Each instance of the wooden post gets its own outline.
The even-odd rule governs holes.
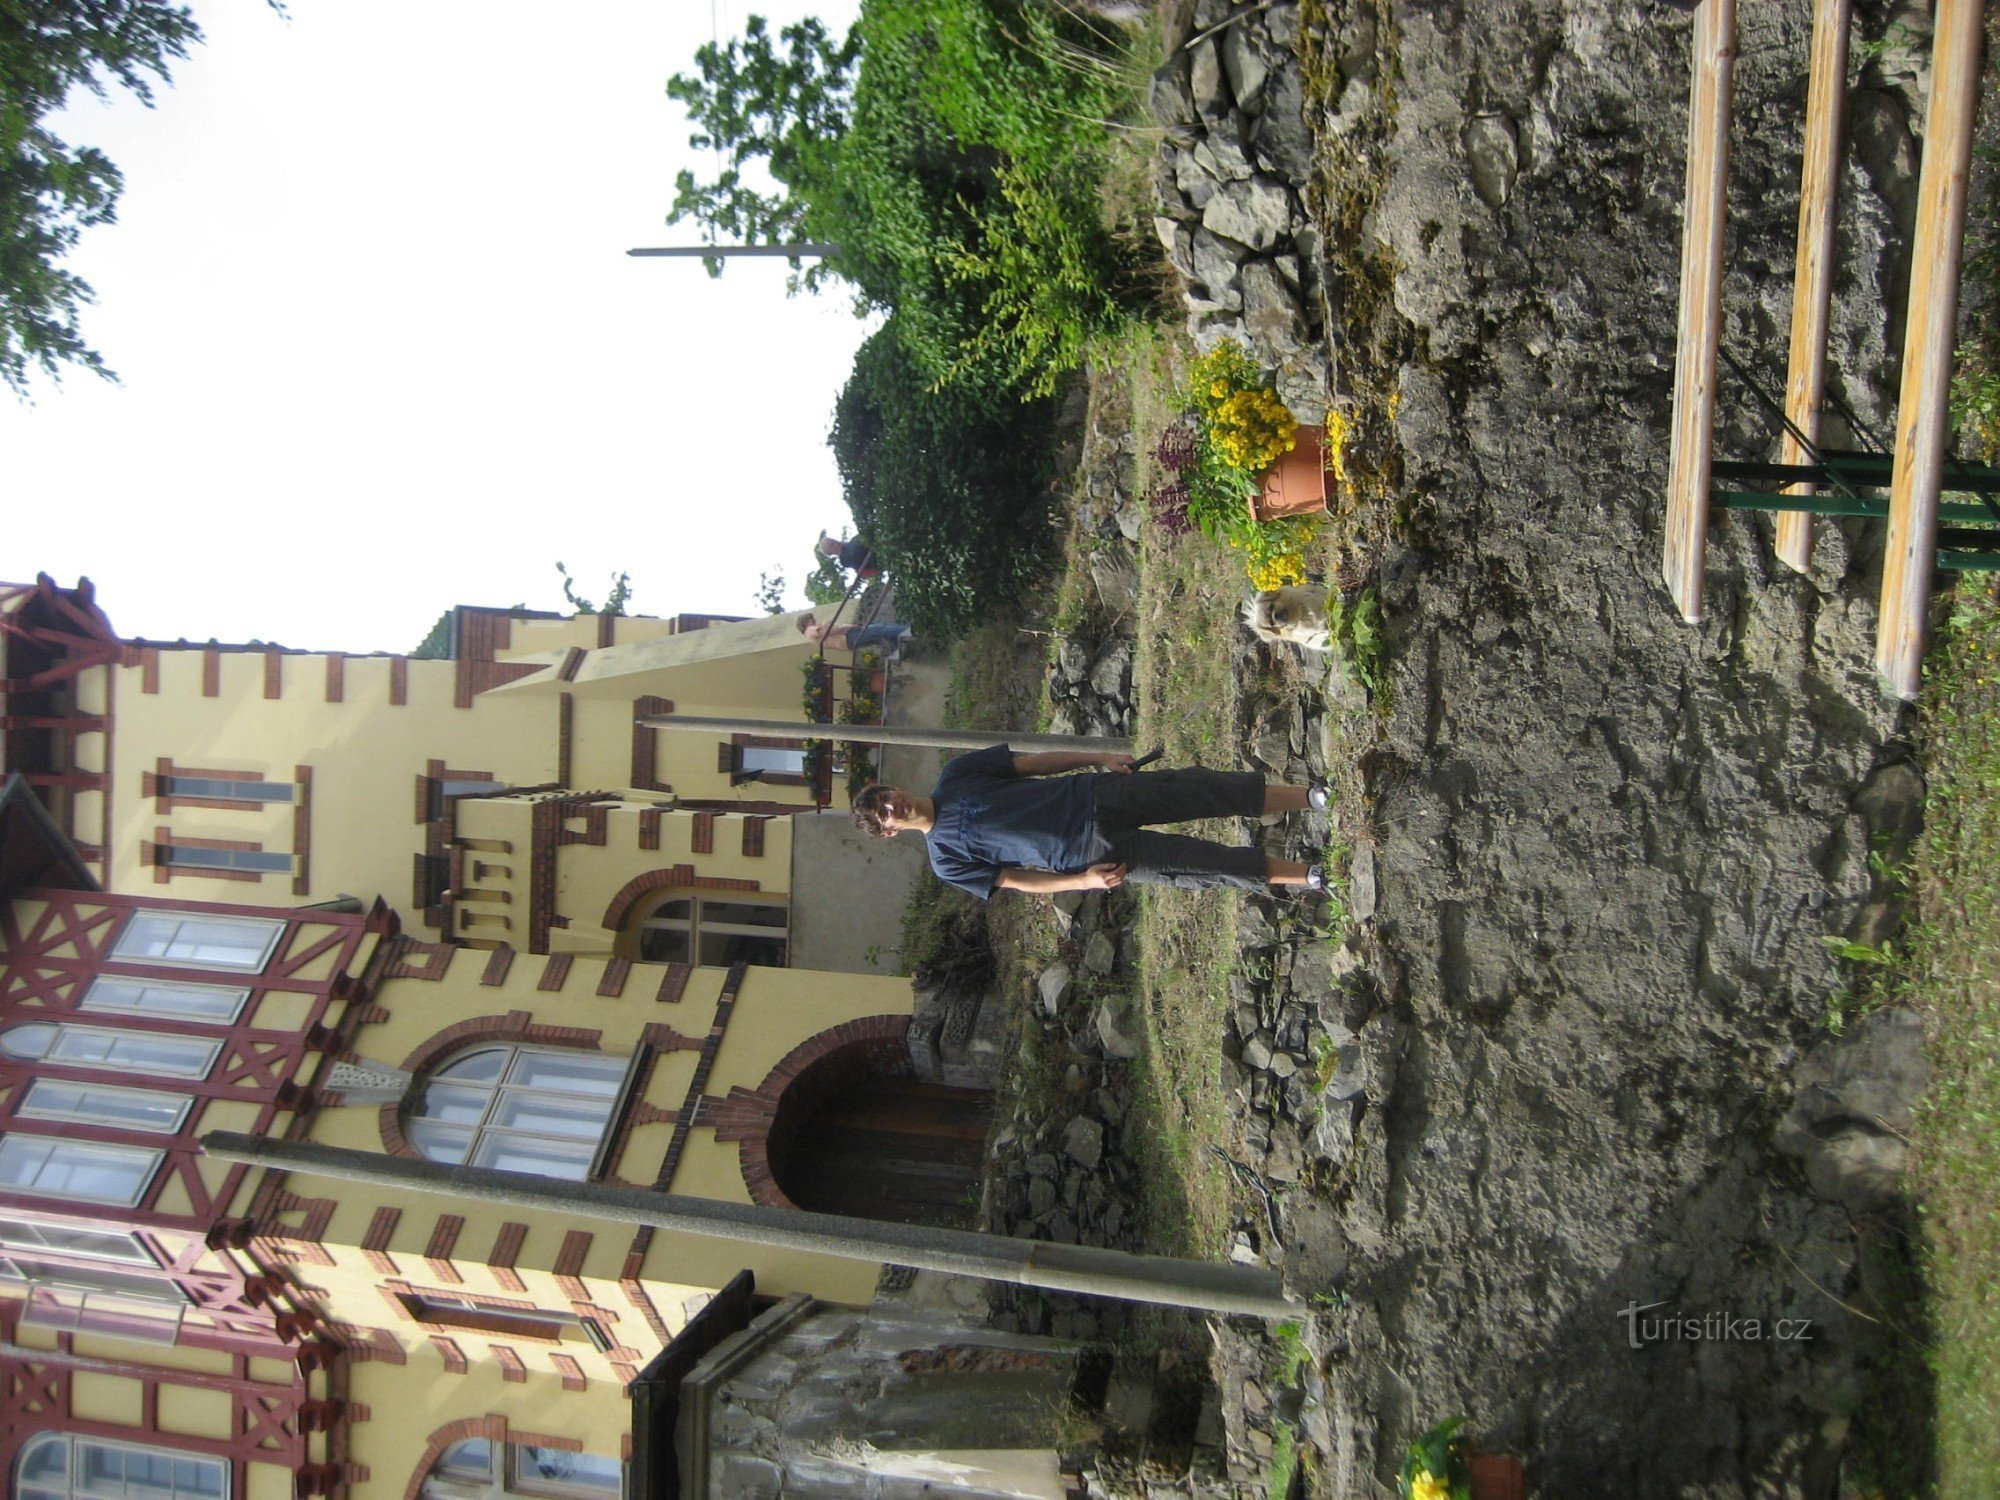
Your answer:
[[[1663,577],[1684,619],[1695,624],[1702,618],[1702,583],[1708,512],[1715,380],[1720,331],[1721,285],[1735,36],[1735,0],[1701,0],[1694,23],[1681,284],[1663,566]]]
[[[1851,0],[1816,0],[1811,53],[1786,399],[1786,417],[1815,447],[1818,443],[1825,382],[1827,326],[1831,295]],[[1802,573],[1810,567],[1813,514],[1804,510],[1782,514],[1775,529],[1778,559]],[[1805,447],[1788,431],[1781,447],[1780,462],[1802,464],[1812,461]],[[1788,494],[1811,495],[1814,485],[1790,486]]]
[[[1981,0],[1939,0],[1935,15],[1931,92],[1924,138],[1884,574],[1879,611],[1876,661],[1885,693],[1909,702],[1918,696],[1932,577],[1937,565],[1936,542],[1941,474],[1948,433],[1948,390],[1953,364],[1967,189],[1981,50]]]

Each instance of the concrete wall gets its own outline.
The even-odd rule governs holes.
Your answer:
[[[888,975],[900,970],[904,915],[911,890],[928,861],[922,839],[914,835],[879,841],[859,833],[843,810],[792,818],[792,907],[789,964],[791,968]]]

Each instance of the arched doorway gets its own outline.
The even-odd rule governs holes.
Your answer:
[[[770,1175],[785,1198],[801,1209],[889,1222],[946,1227],[970,1225],[975,1215],[992,1104],[991,1092],[930,1083],[916,1077],[905,1053],[866,1040],[831,1050],[810,1064],[781,1094],[766,1138]]]

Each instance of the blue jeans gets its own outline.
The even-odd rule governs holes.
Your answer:
[[[845,630],[849,651],[857,651],[870,646],[879,646],[892,651],[910,632],[910,626],[899,622],[878,622],[869,625],[841,627]]]

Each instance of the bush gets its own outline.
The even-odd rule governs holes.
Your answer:
[[[776,32],[753,16],[742,39],[698,49],[695,73],[674,76],[667,91],[689,109],[695,148],[719,153],[714,181],[678,174],[672,219],[692,218],[724,241],[815,242],[834,246],[827,261],[795,269],[794,285],[819,285],[834,275],[854,285],[862,308],[896,313],[899,334],[932,383],[1043,394],[1150,295],[1133,245],[1107,232],[1099,193],[1106,162],[1106,121],[1142,119],[1145,71],[1123,34],[1050,0],[866,0],[852,34],[838,40],[811,18]],[[744,173],[761,164],[775,190]]]
[[[833,269],[858,287],[864,305],[895,312],[898,333],[930,383],[1047,395],[1063,372],[1081,365],[1090,338],[1114,329],[1145,296],[1140,275],[1102,225],[1097,193],[1103,150],[1103,119],[1130,107],[1130,88],[1100,56],[1110,41],[1084,23],[1031,0],[868,0],[857,28],[862,42],[848,131],[839,144],[837,171],[809,185],[805,222],[813,238],[840,245]]]
[[[953,638],[1018,603],[1046,559],[1047,466],[1054,407],[1046,399],[1020,403],[1003,394],[960,386],[936,390],[900,337],[897,315],[867,340],[857,354],[854,370],[838,400],[831,440],[848,506],[895,581],[899,614],[923,633]]]

